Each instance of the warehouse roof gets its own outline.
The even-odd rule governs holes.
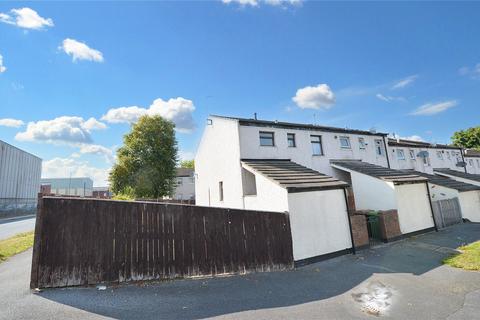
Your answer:
[[[457,190],[460,192],[472,191],[476,190],[480,190],[480,186],[478,186],[458,181],[442,176],[429,174],[412,170],[404,170],[409,173],[414,174],[428,178],[429,182],[440,186],[448,188]]]
[[[303,124],[286,122],[274,121],[261,120],[241,118],[215,115],[210,116],[227,119],[238,120],[240,125],[247,126],[252,126],[269,127],[290,129],[309,130],[316,131],[333,132],[342,133],[357,134],[366,135],[387,136],[387,133],[383,133],[372,131],[343,128],[334,127],[317,125],[311,124]]]
[[[419,176],[420,175],[405,172],[403,171],[391,169],[361,161],[362,160],[331,160],[331,164],[336,167],[340,167],[377,178],[383,180],[396,183],[396,184],[409,183],[423,182],[427,181],[427,178]]]
[[[472,174],[458,171],[446,168],[434,168],[434,173],[437,173],[441,175],[443,174],[457,177],[474,181],[476,181],[480,182],[480,175],[478,174]]]
[[[248,167],[284,187],[289,193],[321,190],[345,188],[349,185],[344,182],[293,162],[288,159],[242,159],[242,163]]]

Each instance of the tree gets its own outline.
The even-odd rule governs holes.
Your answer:
[[[189,168],[194,169],[194,161],[193,159],[191,160],[182,160],[180,163],[180,167],[183,168]]]
[[[451,139],[453,144],[457,146],[469,149],[475,149],[480,150],[480,126],[469,128],[465,130],[461,130],[454,133]]]
[[[149,198],[156,198],[171,195],[174,191],[178,148],[174,130],[174,124],[170,121],[166,120],[159,116],[143,116],[132,127],[131,132],[124,136],[124,145],[117,152],[117,161],[111,170],[109,178],[113,192],[118,195],[124,195],[132,197]]]

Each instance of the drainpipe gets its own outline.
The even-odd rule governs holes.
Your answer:
[[[462,161],[466,164],[465,165],[464,169],[465,173],[469,173],[467,171],[467,164],[464,157],[464,152],[462,147],[460,150],[459,148],[462,157]]]
[[[434,224],[435,231],[438,232],[438,228],[436,223],[434,213],[433,206],[431,198],[430,190],[429,188],[428,181],[426,181],[425,184],[427,189],[427,193],[430,206],[432,217]]]
[[[347,215],[349,226],[350,235],[352,244],[352,254],[356,255],[356,252],[353,235],[352,228],[352,226],[350,218],[350,210],[348,204],[347,193],[346,188],[343,188],[345,201],[347,211]]]
[[[390,167],[391,169],[389,160],[388,149],[387,144],[385,140],[385,136],[383,136],[383,140],[386,154],[387,164],[387,165],[390,170]]]

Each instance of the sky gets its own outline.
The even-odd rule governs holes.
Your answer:
[[[0,2],[0,139],[43,158],[42,177],[90,176],[97,187],[106,185],[109,170],[115,161],[115,153],[132,124],[143,114],[157,114],[174,121],[181,159],[193,159],[209,113],[250,118],[256,112],[260,119],[285,121],[362,129],[374,129],[401,137],[447,144],[454,131],[479,125],[480,113],[480,29],[480,2],[315,2],[295,0],[222,0],[183,2],[129,2],[125,1],[83,2]]]

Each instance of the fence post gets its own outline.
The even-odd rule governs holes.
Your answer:
[[[41,253],[41,237],[43,221],[44,210],[43,201],[44,201],[42,193],[38,193],[36,220],[35,225],[34,240],[32,258],[32,260],[30,286],[31,290],[39,287],[39,278],[38,280],[39,272],[39,265]]]

